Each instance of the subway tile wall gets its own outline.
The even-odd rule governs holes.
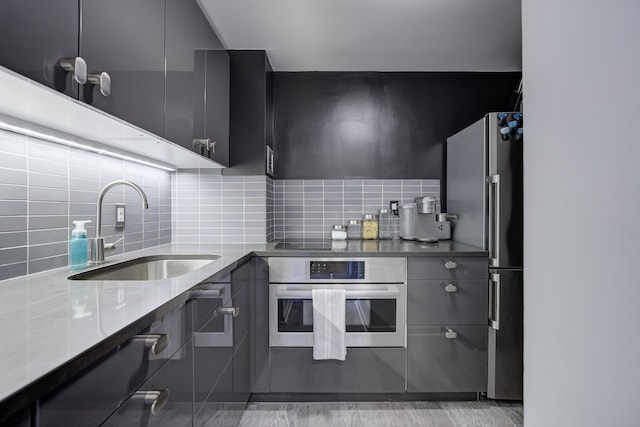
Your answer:
[[[131,187],[117,186],[107,193],[104,201],[102,233],[110,243],[123,236],[123,240],[112,253],[122,253],[171,242],[171,174],[158,169],[21,135],[16,133],[0,130],[0,280],[38,272],[68,265],[68,242],[73,220],[92,220],[87,229],[89,238],[95,236],[97,194],[109,182],[122,179],[129,180],[141,186],[148,197],[149,209],[143,211],[139,196]],[[126,203],[126,224],[124,228],[115,228],[115,203]]]
[[[220,243],[262,243],[272,240],[274,231],[273,220],[273,181],[265,176],[222,176],[220,170],[200,169],[183,169],[174,174],[173,223],[173,241],[177,243],[203,244]]]
[[[274,216],[275,226],[274,239],[293,238],[329,238],[332,224],[347,224],[349,219],[361,219],[364,213],[376,213],[383,207],[388,208],[390,200],[397,200],[402,204],[412,202],[414,197],[431,195],[440,199],[440,180],[371,180],[347,179],[343,180],[274,180]]]

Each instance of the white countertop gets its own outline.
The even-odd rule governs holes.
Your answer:
[[[7,280],[0,282],[0,397],[0,401],[15,393],[47,373],[59,367],[130,324],[153,311],[253,251],[265,250],[273,245],[263,244],[241,245],[175,245],[169,244],[107,258],[109,263],[155,254],[216,254],[222,257],[195,271],[175,278],[150,281],[131,281],[67,280],[68,275],[75,273],[63,268]]]

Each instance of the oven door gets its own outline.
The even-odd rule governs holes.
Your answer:
[[[312,289],[346,289],[346,334],[345,338],[347,347],[406,347],[406,289],[404,284],[269,284],[270,304],[269,310],[270,320],[270,347],[313,347],[313,316]]]

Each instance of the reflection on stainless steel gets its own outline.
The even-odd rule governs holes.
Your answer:
[[[142,257],[94,269],[69,276],[68,279],[75,280],[117,280],[128,281],[157,280],[170,278],[180,276],[196,270],[210,263],[219,258],[219,255],[157,255]]]

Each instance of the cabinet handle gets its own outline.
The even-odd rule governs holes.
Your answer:
[[[152,415],[157,415],[167,403],[169,399],[169,389],[164,389],[162,390],[158,390],[136,391],[132,397],[138,399],[142,399],[146,405],[150,405],[151,406],[150,410]]]
[[[87,81],[87,66],[85,60],[81,57],[77,57],[73,58],[62,58],[59,60],[59,64],[64,71],[73,72],[73,78],[77,83],[81,84],[85,84]]]
[[[210,141],[208,148],[208,151],[213,154],[215,154],[215,151],[216,141]]]
[[[214,313],[214,317],[220,315],[220,314],[225,315],[232,315],[235,319],[239,314],[239,307],[220,307],[216,309]]]
[[[447,260],[444,265],[446,269],[455,269],[457,268],[457,264],[456,262],[451,260]]]
[[[501,288],[500,273],[494,273],[490,275],[489,284],[489,326],[495,330],[500,330],[500,308]]]
[[[458,288],[455,284],[451,283],[449,283],[444,287],[445,291],[449,293],[453,293],[457,292]]]
[[[456,339],[457,337],[457,332],[456,332],[450,328],[445,332],[445,337],[448,339]]]
[[[110,95],[111,91],[111,80],[109,74],[105,72],[102,72],[98,74],[88,74],[87,79],[91,84],[98,86],[101,94],[106,97]]]
[[[166,334],[145,334],[141,335],[138,335],[133,338],[134,341],[139,341],[143,342],[146,348],[150,349],[151,354],[155,356],[162,352],[169,344],[169,336]]]
[[[192,143],[194,148],[194,149],[198,149],[202,150],[203,149],[208,152],[210,153],[214,153],[215,155],[215,149],[216,141],[213,141],[209,138],[205,138],[201,139],[194,139]]]

